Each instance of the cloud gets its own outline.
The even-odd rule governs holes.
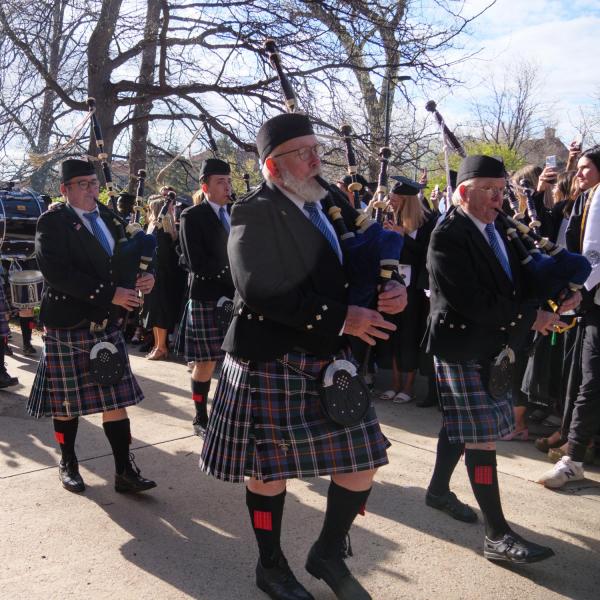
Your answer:
[[[492,78],[500,87],[507,72],[522,61],[532,62],[540,66],[541,74],[540,99],[555,106],[554,117],[557,121],[559,134],[566,138],[572,136],[574,131],[571,121],[576,121],[579,108],[589,106],[598,101],[600,79],[597,75],[597,33],[600,29],[600,3],[586,0],[575,0],[571,2],[543,0],[500,0],[471,25],[471,39],[465,45],[465,50],[482,48],[482,52],[475,58],[452,69],[449,73],[465,82],[464,89],[455,89],[448,103],[449,115],[457,122],[466,120],[471,99],[484,100],[486,91],[480,86],[483,79]],[[485,0],[474,0],[466,3],[465,7],[472,15],[486,5]]]

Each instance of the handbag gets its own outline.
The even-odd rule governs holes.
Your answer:
[[[515,371],[515,353],[508,345],[491,363],[489,368],[488,385],[488,392],[493,399],[498,400],[502,400],[506,398],[512,388]]]
[[[229,298],[223,296],[217,301],[216,308],[216,320],[219,327],[221,331],[226,332],[230,324],[232,319],[234,306],[233,301]]]
[[[122,379],[125,369],[123,360],[117,347],[113,344],[109,342],[98,342],[90,349],[90,370],[89,374],[92,382],[101,385],[113,385],[117,383]]]
[[[346,360],[334,360],[325,369],[318,389],[323,409],[328,418],[336,424],[346,427],[357,425],[363,420],[371,405],[370,392],[365,381],[358,373],[354,364]]]

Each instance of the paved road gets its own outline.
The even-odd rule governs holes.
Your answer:
[[[23,408],[38,361],[18,356],[6,359],[10,373],[19,377],[23,385],[12,392],[0,391],[0,532],[0,598],[18,600],[79,598],[162,599],[258,600],[266,597],[254,587],[255,547],[246,512],[243,487],[211,480],[196,469],[201,440],[191,435],[192,404],[189,398],[189,376],[184,365],[171,362],[150,362],[134,352],[131,360],[147,399],[131,411],[134,452],[143,474],[157,480],[158,488],[149,494],[130,497],[116,494],[112,487],[113,461],[98,416],[81,419],[77,447],[83,476],[88,486],[85,495],[67,494],[57,482],[57,455],[50,421],[27,418]],[[518,568],[497,566],[482,558],[483,526],[461,524],[423,504],[424,493],[434,462],[439,416],[437,410],[395,405],[378,401],[377,408],[386,434],[392,443],[389,466],[380,470],[365,517],[358,517],[351,535],[355,558],[349,560],[350,567],[376,599],[535,599],[572,598],[587,600],[600,599],[600,468],[587,468],[587,479],[561,492],[551,492],[533,482],[549,465],[531,443],[513,442],[502,444],[499,453],[500,480],[506,516],[520,534],[553,547],[557,556],[543,563]],[[290,482],[283,528],[283,547],[295,573],[317,599],[332,600],[332,593],[303,570],[304,557],[320,529],[326,497],[327,479]],[[463,500],[475,505],[463,464],[458,466],[452,487]]]

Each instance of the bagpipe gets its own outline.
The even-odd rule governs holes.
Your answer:
[[[349,205],[346,195],[338,188],[318,175],[314,179],[329,193],[321,202],[322,207],[331,219],[344,253],[344,264],[349,282],[349,304],[366,307],[372,306],[377,295],[378,288],[393,279],[400,281],[398,273],[399,260],[404,241],[402,236],[392,231],[384,229],[381,224],[374,221],[366,214]],[[298,101],[292,85],[283,69],[276,44],[273,40],[267,40],[264,45],[269,61],[277,73],[288,112],[298,112]],[[348,162],[348,172],[353,176],[356,172],[357,167],[354,153],[351,146],[349,126],[342,126],[342,136],[346,146]],[[387,162],[391,153],[382,152],[378,191],[383,191],[387,189],[381,182],[387,182]],[[343,217],[340,206],[347,206],[346,212],[352,214],[352,224],[349,229]]]
[[[96,113],[96,103],[94,98],[88,98],[87,102],[92,121],[92,127],[105,181],[105,185],[108,192],[110,205],[115,222],[121,230],[121,236],[117,241],[118,261],[116,261],[116,282],[118,286],[134,290],[138,276],[146,272],[153,259],[157,244],[156,239],[153,235],[145,233],[139,221],[144,190],[145,171],[139,170],[136,197],[136,209],[132,217],[130,224],[117,212],[116,195],[107,154],[104,149],[104,144],[102,132]]]
[[[520,210],[519,201],[507,179],[505,187],[505,198],[514,214],[510,216],[498,208],[498,218],[505,228],[508,238],[528,276],[536,300],[542,303],[547,302],[553,311],[557,311],[562,303],[577,291],[582,288],[591,271],[589,260],[580,254],[570,252],[542,236],[539,229],[540,224],[533,197],[534,191],[527,180],[522,180],[518,183],[527,199],[527,214],[530,223],[525,223],[525,214]],[[444,136],[461,156],[465,157],[464,149],[456,137],[446,126],[434,103],[430,101],[428,110],[435,111],[436,118],[445,131]]]

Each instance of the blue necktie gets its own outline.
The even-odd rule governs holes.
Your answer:
[[[512,275],[509,263],[507,259],[501,249],[499,245],[498,239],[495,230],[494,224],[490,223],[485,226],[485,230],[490,243],[491,248],[499,261],[503,269],[506,273],[509,279],[512,281]]]
[[[321,217],[319,209],[316,203],[312,202],[304,202],[304,208],[309,214],[310,220],[325,237],[333,249],[339,259],[338,246],[334,235]]]
[[[100,217],[99,212],[95,211],[94,212],[84,213],[85,218],[89,221],[94,235],[100,243],[109,256],[112,256],[112,252],[110,244],[104,232],[96,220]]]
[[[231,232],[230,231],[230,226],[228,222],[226,214],[226,210],[224,206],[219,207],[219,218],[227,233]]]

